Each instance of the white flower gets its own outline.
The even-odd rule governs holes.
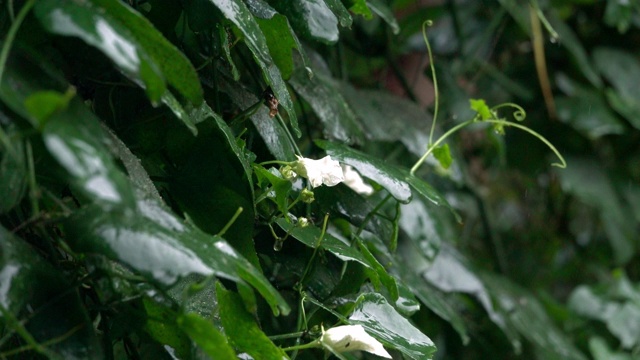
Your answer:
[[[314,160],[298,156],[298,160],[292,166],[295,172],[309,180],[313,188],[317,187],[323,184],[327,186],[334,186],[345,180],[344,179],[344,175],[341,167],[338,161],[332,160],[330,156],[327,156],[319,160]]]
[[[368,196],[373,194],[374,190],[371,186],[365,183],[359,173],[350,166],[348,165],[342,165],[342,168],[344,176],[344,183],[358,194],[364,195]]]
[[[382,357],[392,359],[391,355],[386,351],[381,343],[367,333],[361,325],[345,325],[336,327],[335,327],[323,332],[320,341],[324,346],[329,348],[334,351],[339,353],[359,350],[368,352]]]

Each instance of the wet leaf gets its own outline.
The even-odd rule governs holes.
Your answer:
[[[151,281],[170,287],[179,279],[191,274],[214,275],[237,282],[245,281],[257,289],[272,307],[274,313],[288,314],[289,307],[281,296],[255,267],[239,254],[221,237],[206,234],[186,224],[155,201],[147,199],[137,201],[137,210],[122,209],[111,212],[105,212],[93,205],[76,213],[67,223],[69,244],[76,252],[100,254],[126,265]]]
[[[586,51],[578,38],[571,28],[566,24],[553,12],[550,12],[546,14],[551,25],[558,34],[560,44],[564,46],[571,55],[577,66],[576,68],[580,70],[582,74],[591,84],[597,88],[601,88],[603,85],[602,81],[593,65],[591,63]]]
[[[359,296],[356,302],[355,308],[349,319],[349,323],[362,325],[369,333],[385,344],[397,349],[412,359],[432,359],[432,354],[436,352],[436,347],[430,339],[411,324],[407,319],[403,317],[387,302],[383,296],[373,293],[366,293]]]
[[[398,34],[400,32],[400,28],[396,19],[391,9],[387,4],[380,0],[368,0],[367,3],[371,11],[379,16],[388,24],[394,34]]]
[[[350,144],[355,143],[361,144],[364,139],[364,134],[361,126],[357,120],[353,112],[334,84],[326,79],[319,72],[310,78],[305,69],[298,69],[293,75],[289,82],[297,93],[307,102],[324,125],[323,132],[325,138],[331,140],[336,140]]]
[[[341,240],[326,232],[318,246],[330,252],[343,261],[355,261],[365,266],[370,268],[372,267],[364,256],[357,250]],[[290,232],[291,236],[311,248],[316,248],[318,244],[318,240],[321,234],[321,229],[312,225],[302,228],[287,222],[285,219],[281,218],[275,222],[284,230]]]
[[[412,196],[409,184],[407,181],[407,172],[393,166],[378,158],[363,153],[340,144],[321,140],[317,140],[316,144],[323,149],[330,155],[342,163],[352,166],[362,175],[376,182],[386,189],[388,192],[398,200],[405,203],[410,201]]]
[[[226,337],[214,326],[210,320],[207,320],[194,313],[187,313],[180,315],[177,319],[178,326],[212,359],[232,360],[237,359],[235,352],[228,343]]]
[[[635,236],[632,215],[619,199],[610,179],[600,165],[592,161],[578,158],[569,158],[568,162],[570,166],[558,172],[562,187],[565,192],[573,194],[582,202],[598,210],[600,214],[601,224],[606,233],[614,255],[614,261],[619,264],[623,264],[630,260],[636,248]]]
[[[605,47],[600,47],[593,50],[593,57],[595,66],[616,91],[612,93],[607,94],[607,98],[614,109],[627,118],[628,121],[635,127],[640,129],[640,119],[636,116],[640,110],[640,103],[637,98],[637,84],[640,80],[640,64],[636,58],[630,53],[617,49]]]
[[[0,144],[0,214],[4,214],[16,206],[20,201],[24,195],[27,188],[27,167],[23,145],[21,141],[12,139],[16,136],[15,129],[12,127],[5,131],[9,142]]]
[[[173,197],[198,227],[210,234],[216,234],[224,228],[241,207],[241,212],[226,232],[226,237],[230,239],[231,245],[253,264],[259,268],[259,263],[253,242],[254,213],[253,192],[250,177],[252,173],[247,160],[227,125],[205,105],[206,109],[201,116],[214,118],[201,131],[192,148],[187,152],[186,159],[171,177],[169,184]]]
[[[132,80],[145,88],[152,102],[157,103],[165,93],[168,85],[176,89],[194,105],[199,105],[203,99],[199,80],[194,68],[186,57],[157,31],[150,22],[131,8],[116,0],[91,0],[80,2],[69,0],[45,0],[36,2],[34,9],[35,14],[47,31],[58,35],[78,37],[91,46],[95,47],[112,60],[119,69]]]
[[[236,25],[244,37],[244,41],[252,53],[256,62],[262,70],[264,79],[273,91],[276,97],[289,116],[292,128],[297,136],[301,134],[299,129],[296,115],[290,95],[287,89],[280,71],[274,62],[270,54],[267,41],[257,22],[243,1],[239,0],[206,0],[214,4],[230,22]]]
[[[288,136],[279,121],[269,116],[269,112],[266,106],[261,106],[251,118],[253,124],[265,143],[270,152],[277,160],[288,161],[292,161],[296,160],[295,151],[290,141]],[[244,89],[235,85],[229,84],[224,84],[223,91],[227,92],[234,102],[242,109],[247,109],[260,100],[255,96]]]
[[[433,154],[440,164],[444,169],[448,169],[451,165],[453,161],[449,148],[449,147],[448,143],[443,145],[439,146],[434,149]]]
[[[504,315],[509,325],[514,328],[525,338],[533,344],[545,359],[568,359],[583,360],[587,359],[554,324],[543,307],[538,300],[525,290],[518,287],[507,279],[485,273],[481,276],[496,301],[496,305]]]
[[[305,38],[321,42],[327,44],[333,44],[337,42],[339,37],[338,20],[334,14],[323,0],[278,0],[271,2],[271,5],[288,18],[296,32]]]
[[[301,50],[298,42],[291,30],[289,26],[289,22],[285,16],[278,14],[274,14],[270,19],[256,19],[257,22],[265,37],[272,58],[274,62],[280,70],[283,79],[289,79],[293,71],[294,67],[292,52],[293,48]]]
[[[325,3],[338,19],[341,26],[344,27],[350,28],[352,24],[352,18],[347,9],[343,4],[341,0],[324,0]]]
[[[337,85],[359,120],[366,136],[371,140],[390,141],[400,141],[410,152],[419,157],[425,152],[429,140],[428,133],[431,122],[431,116],[416,104],[406,99],[385,92],[374,90],[357,90],[346,83],[337,83]]]
[[[242,306],[242,302],[239,295],[227,290],[218,282],[216,290],[219,306],[220,317],[226,334],[232,344],[240,350],[247,353],[256,359],[270,359],[277,360],[289,359],[285,352],[274,344],[257,325],[252,315]]]
[[[373,15],[367,4],[365,0],[346,0],[347,5],[350,11],[358,15],[362,15],[365,19],[370,20],[373,16]]]
[[[258,165],[254,165],[254,169],[259,183],[267,182],[271,185],[272,189],[275,193],[275,201],[278,207],[278,210],[283,214],[288,214],[288,199],[289,193],[292,188],[292,182],[281,177]]]
[[[186,329],[181,328],[178,316],[173,310],[149,298],[144,298],[142,303],[146,312],[146,322],[144,326],[145,331],[161,344],[171,347],[179,357],[184,358],[188,357],[191,352],[191,343],[189,337],[185,336]],[[175,322],[178,318],[178,323]]]
[[[25,99],[25,108],[41,125],[52,115],[57,112],[62,111],[65,109],[75,93],[76,92],[72,90],[65,93],[61,93],[54,91],[42,91],[34,93]]]
[[[625,128],[621,122],[610,109],[600,92],[584,87],[564,76],[558,76],[557,82],[559,87],[570,97],[560,97],[556,98],[557,115],[560,120],[570,125],[579,131],[591,138],[596,139],[605,135],[623,133]]]
[[[40,344],[52,341],[47,347],[43,346],[43,352],[51,357],[75,359],[99,358],[100,344],[87,313],[81,301],[76,287],[65,280],[64,274],[54,267],[21,239],[15,237],[4,228],[0,227],[0,307],[0,323],[4,330],[5,335],[22,327]],[[22,352],[18,356],[33,357],[36,353]]]

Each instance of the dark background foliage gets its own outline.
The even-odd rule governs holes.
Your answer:
[[[640,220],[640,102],[636,88],[640,80],[640,2],[608,0],[523,1],[307,0],[8,0],[0,3],[0,326],[0,358],[106,358],[323,359],[324,349],[282,350],[316,340],[322,330],[341,324],[360,324],[389,350],[394,359],[636,359],[640,351],[640,298],[637,236]],[[477,115],[468,100],[481,98],[491,107],[514,102],[527,112],[523,124],[547,138],[566,158],[567,168],[552,167],[556,156],[542,141],[519,129],[505,126],[503,136],[485,122],[476,121],[446,139],[454,163],[446,169],[432,156],[414,174],[409,171],[427,149],[437,100],[438,116],[434,139]],[[355,168],[376,191],[363,196],[344,184],[313,189],[315,202],[299,201],[306,180],[285,180],[277,168],[299,155],[317,160],[327,154]],[[438,86],[436,92],[422,30],[426,19]],[[513,110],[502,108],[491,116],[513,120]],[[344,353],[343,358],[376,358],[370,354]],[[301,227],[302,216],[312,225]]]

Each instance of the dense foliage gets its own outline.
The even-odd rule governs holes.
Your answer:
[[[640,82],[640,4],[633,0],[497,1],[321,0],[7,0],[0,6],[0,358],[266,359],[379,358],[388,354],[395,359],[633,359],[640,354],[640,295],[637,234],[640,220],[640,100],[635,89]]]

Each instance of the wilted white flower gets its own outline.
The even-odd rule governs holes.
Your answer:
[[[359,173],[350,166],[348,165],[342,165],[342,168],[344,176],[344,183],[353,190],[358,193],[362,195],[369,195],[373,194],[374,190],[371,186],[365,183]]]
[[[332,350],[339,353],[359,350],[368,352],[382,357],[392,359],[391,355],[386,351],[381,343],[367,333],[361,325],[345,325],[341,326],[335,327],[323,332],[320,341],[324,346],[328,347]]]
[[[344,179],[344,175],[341,167],[338,161],[332,160],[330,156],[327,156],[319,160],[314,160],[298,156],[298,160],[292,166],[295,172],[302,176],[307,178],[313,188],[317,187],[323,184],[327,186],[334,186],[345,180]]]

